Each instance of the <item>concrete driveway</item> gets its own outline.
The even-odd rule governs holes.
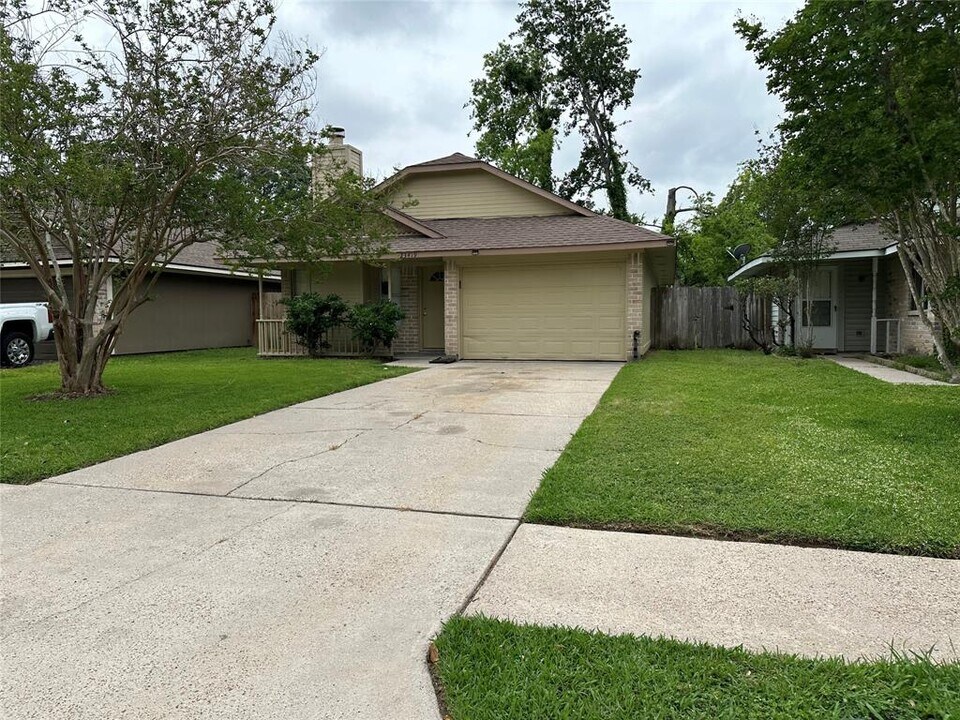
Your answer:
[[[427,639],[464,603],[514,529],[532,490],[619,369],[618,364],[514,363],[456,363],[332,395],[26,487],[2,486],[2,713],[3,718],[315,718],[370,717],[435,718],[438,712],[424,661]]]

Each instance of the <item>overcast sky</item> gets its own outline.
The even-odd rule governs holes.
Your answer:
[[[395,0],[355,0],[347,2],[320,0],[277,0],[281,29],[325,52],[319,66],[318,121],[346,127],[347,141],[363,151],[365,171],[380,178],[390,174],[393,168],[457,152],[473,154],[474,144],[468,110],[463,107],[470,94],[470,80],[481,75],[482,56],[513,30],[516,2]],[[631,63],[642,71],[633,103],[619,136],[630,158],[653,184],[655,193],[642,196],[631,190],[631,208],[651,219],[662,216],[666,189],[681,184],[722,194],[735,175],[738,163],[755,155],[755,131],[768,132],[776,123],[781,104],[766,94],[764,77],[731,27],[739,11],[778,26],[798,8],[799,2],[738,2],[667,0],[659,2],[613,2],[615,19],[625,24],[632,42]],[[579,151],[574,141],[565,143],[555,158],[554,169],[558,175],[572,167]]]

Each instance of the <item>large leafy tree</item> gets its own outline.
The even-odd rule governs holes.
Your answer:
[[[523,0],[517,19],[518,26],[507,41],[485,57],[485,77],[474,81],[472,105],[475,129],[480,132],[477,153],[508,168],[529,170],[525,177],[547,189],[554,189],[552,157],[557,138],[576,132],[582,144],[579,163],[560,180],[559,193],[590,205],[593,193],[604,192],[611,215],[624,220],[633,219],[627,208],[627,186],[646,191],[650,185],[626,159],[626,152],[617,139],[618,115],[631,105],[640,72],[629,66],[629,40],[625,26],[615,23],[608,0]]]
[[[765,178],[756,162],[743,164],[739,174],[719,203],[714,203],[712,195],[707,193],[695,202],[695,212],[689,220],[676,227],[677,247],[677,269],[678,281],[686,285],[725,285],[727,276],[736,269],[736,263],[727,250],[743,243],[749,243],[755,255],[770,249],[775,241],[762,216]]]
[[[553,94],[554,76],[541,49],[501,42],[496,49],[484,56],[484,76],[472,81],[472,99],[470,103],[476,131],[480,133],[476,146],[477,156],[496,162],[503,169],[546,190],[553,191],[554,181],[552,163],[561,111]]]
[[[754,20],[740,19],[736,29],[768,74],[768,87],[784,101],[786,112],[780,128],[800,173],[826,197],[850,203],[850,213],[878,218],[899,241],[899,255],[916,305],[928,299],[935,323],[923,313],[919,316],[933,332],[939,359],[955,375],[959,374],[951,359],[950,345],[960,343],[960,59],[960,4],[909,0],[841,2],[811,0],[781,29],[770,31]],[[922,279],[922,287],[913,281],[914,268]]]
[[[270,0],[104,0],[84,3],[50,0],[37,15],[24,0],[12,0],[0,8],[0,242],[15,249],[36,275],[52,310],[63,392],[74,394],[101,393],[103,371],[129,315],[147,300],[161,271],[192,243],[214,242],[238,262],[283,254],[305,259],[332,257],[365,250],[377,233],[368,232],[378,221],[377,202],[357,176],[342,175],[324,198],[311,198],[306,161],[319,138],[309,125],[316,53],[273,35],[275,18]],[[89,44],[93,37],[112,37],[105,47]],[[68,260],[71,277],[68,282],[58,260]]]

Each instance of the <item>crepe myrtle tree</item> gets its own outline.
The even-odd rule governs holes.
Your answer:
[[[960,344],[960,76],[960,4],[908,0],[840,2],[810,0],[781,29],[769,30],[756,20],[741,18],[735,27],[768,75],[768,88],[783,100],[786,112],[779,128],[799,164],[799,172],[826,197],[845,198],[851,212],[878,219],[898,242],[898,253],[916,307],[928,301],[933,319],[921,311],[920,318],[932,334],[940,361],[956,381],[960,374],[952,356]],[[914,269],[923,282],[914,282]]]
[[[359,177],[341,174],[323,198],[311,197],[307,160],[323,138],[309,126],[316,52],[274,34],[275,13],[268,0],[102,0],[95,2],[49,0],[39,9],[24,0],[9,0],[0,7],[0,241],[31,267],[53,313],[62,393],[89,395],[104,391],[102,373],[129,316],[149,298],[160,273],[187,245],[217,242],[224,256],[240,265],[254,259],[327,259],[376,251],[380,201]],[[58,261],[70,263],[69,283]],[[110,37],[104,46],[92,39]]]

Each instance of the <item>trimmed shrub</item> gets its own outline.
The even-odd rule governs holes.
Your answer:
[[[398,334],[400,321],[404,318],[404,313],[396,303],[388,300],[381,300],[373,303],[354,306],[347,321],[348,326],[352,329],[354,338],[359,341],[366,352],[372,354],[379,346],[390,349],[393,341]]]
[[[330,330],[344,324],[350,313],[347,303],[339,296],[334,294],[324,295],[313,293],[306,293],[281,300],[288,309],[286,326],[308,350],[312,356],[318,355],[321,349],[328,347],[327,336]]]

